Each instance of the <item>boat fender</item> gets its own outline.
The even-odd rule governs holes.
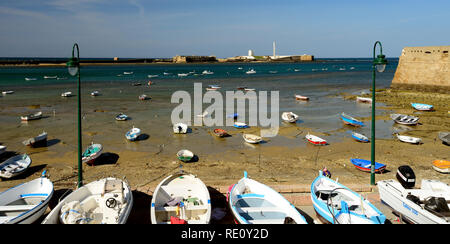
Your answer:
[[[246,172],[248,171],[244,171],[244,178],[247,178],[248,173]]]
[[[326,177],[331,178],[331,173],[325,166],[322,171],[322,175]]]

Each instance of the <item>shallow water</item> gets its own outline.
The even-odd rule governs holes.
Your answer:
[[[206,64],[163,65],[97,66],[86,66],[81,69],[82,88],[83,138],[84,145],[93,141],[104,145],[105,150],[112,152],[124,150],[168,154],[176,153],[179,149],[188,148],[197,153],[206,153],[219,150],[231,150],[249,147],[256,149],[272,145],[293,147],[305,145],[304,137],[306,130],[323,134],[323,138],[331,143],[340,141],[351,136],[349,131],[354,130],[370,137],[370,119],[365,121],[366,126],[356,129],[342,124],[338,116],[343,112],[358,118],[369,118],[371,114],[370,105],[357,103],[353,100],[344,100],[340,93],[362,94],[370,92],[372,77],[370,60],[353,59],[349,60],[322,60],[310,63]],[[8,150],[23,151],[24,147],[21,142],[40,133],[44,130],[49,133],[49,139],[54,145],[45,149],[54,152],[56,156],[76,150],[76,122],[77,96],[64,98],[59,95],[67,90],[76,93],[76,79],[69,76],[65,67],[0,67],[0,90],[15,90],[14,94],[0,96],[0,142],[8,146]],[[300,120],[294,124],[280,123],[282,130],[297,127],[291,134],[280,133],[277,137],[269,138],[263,144],[254,146],[244,143],[239,129],[231,127],[219,127],[230,131],[234,136],[224,139],[218,139],[209,134],[215,127],[195,126],[188,135],[176,135],[172,134],[171,112],[177,105],[170,102],[173,92],[183,90],[193,94],[194,83],[203,83],[203,89],[209,85],[221,85],[220,91],[224,96],[226,91],[233,91],[240,86],[255,88],[256,92],[265,91],[279,91],[279,115],[285,111],[292,111],[300,116]],[[386,69],[385,73],[377,74],[377,88],[389,87],[397,65],[397,60],[393,60]],[[392,121],[378,120],[376,124],[377,138],[392,138]],[[126,141],[125,133],[134,126],[140,128],[144,134],[144,140],[133,142]],[[41,111],[45,114],[43,119],[26,123],[20,121],[21,115],[37,112]],[[123,122],[114,121],[114,117],[122,111],[133,119]],[[311,97],[309,102],[299,102],[294,99],[295,93]],[[138,100],[138,96],[144,93],[150,96],[152,100],[144,101]],[[93,98],[88,94],[95,90],[100,91],[101,95]],[[252,67],[257,73],[250,76],[244,73]],[[213,71],[214,75],[201,75],[203,70]],[[64,79],[43,79],[45,75],[59,77]],[[178,77],[177,73],[190,73],[188,77]],[[32,77],[37,79],[32,81],[25,81],[25,77]],[[245,132],[258,133],[253,127]],[[153,83],[149,88],[146,84],[151,79]],[[131,86],[138,81],[143,86]],[[160,75],[149,79],[146,75]],[[385,113],[385,110],[377,110],[377,114]],[[203,103],[203,110],[210,105]],[[134,72],[126,76],[124,72]],[[172,75],[163,75],[164,71]]]

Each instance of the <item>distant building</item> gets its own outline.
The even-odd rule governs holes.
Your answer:
[[[120,59],[118,57],[114,57],[113,59],[114,61],[118,61]]]

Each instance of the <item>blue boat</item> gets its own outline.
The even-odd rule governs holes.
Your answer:
[[[370,140],[364,135],[354,132],[352,132],[352,138],[353,138],[358,141],[363,142],[369,142]]]
[[[325,176],[323,176],[322,171],[319,171],[319,176],[311,183],[311,199],[315,210],[318,215],[320,220],[324,222],[336,224],[384,224],[386,219],[386,218],[375,206],[358,194],[347,187]]]
[[[371,161],[362,159],[350,159],[351,163],[357,168],[361,170],[366,172],[370,172],[371,170]],[[376,162],[375,163],[375,172],[381,172],[385,170],[387,165]]]
[[[137,140],[137,139],[140,135],[141,134],[141,130],[138,128],[133,127],[132,129],[127,132],[125,136],[128,140],[133,141]]]
[[[344,124],[360,127],[364,126],[364,124],[363,122],[356,119],[344,113],[342,113],[341,116],[341,118]]]
[[[424,111],[428,111],[433,110],[433,105],[426,104],[416,103],[411,103],[412,107],[416,109],[417,110]]]
[[[235,122],[234,125],[235,128],[241,128],[239,129],[245,128],[249,128],[249,126],[247,124],[239,122]]]

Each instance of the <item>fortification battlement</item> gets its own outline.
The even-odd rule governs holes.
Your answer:
[[[445,61],[450,61],[449,56],[450,46],[427,46],[425,47],[407,47],[403,48],[402,53],[400,58],[408,59],[408,60],[416,58],[419,59],[416,61],[425,60],[435,59],[439,59],[442,61],[447,60]]]

